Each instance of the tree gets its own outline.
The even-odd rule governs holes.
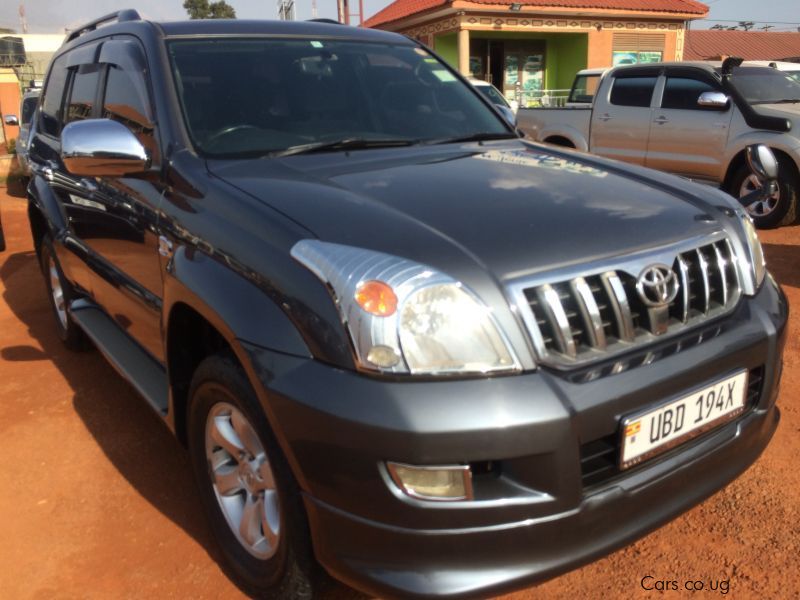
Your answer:
[[[191,19],[208,19],[231,18],[236,18],[235,9],[224,0],[209,3],[209,0],[185,0],[183,6]]]
[[[744,21],[740,21],[738,24],[746,31],[748,31],[754,27],[754,22]]]

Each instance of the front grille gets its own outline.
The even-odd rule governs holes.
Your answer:
[[[619,474],[619,432],[585,443],[580,448],[580,454],[582,481],[584,487],[594,486],[609,480]],[[760,400],[763,390],[764,366],[749,370],[748,385],[745,407],[746,412],[756,406]],[[705,436],[702,435],[695,439],[701,439]],[[638,467],[632,467],[629,471],[634,470]],[[645,460],[645,465],[651,464]]]
[[[665,308],[648,308],[637,290],[637,274],[623,270],[607,270],[523,289],[524,297],[534,318],[527,319],[539,360],[545,364],[572,365],[594,360],[600,360],[676,333],[725,313],[734,307],[741,295],[735,256],[728,240],[722,239],[677,253],[671,266],[678,282],[678,293],[672,302]]]

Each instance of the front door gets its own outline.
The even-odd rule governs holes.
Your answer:
[[[544,87],[545,52],[543,44],[535,42],[521,42],[505,41],[504,63],[503,92],[508,101],[519,101],[521,106],[535,106],[540,100]]]
[[[722,179],[725,166],[723,162],[733,111],[731,104],[723,110],[704,108],[696,103],[703,92],[721,92],[721,88],[711,77],[690,69],[668,69],[659,109],[653,109],[646,161],[646,166],[682,175],[716,182]],[[701,131],[701,139],[697,139]]]

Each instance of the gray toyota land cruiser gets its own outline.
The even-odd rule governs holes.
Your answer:
[[[661,173],[523,141],[492,105],[430,50],[401,35],[316,22],[201,21],[155,24],[123,10],[74,31],[51,63],[30,143],[29,221],[59,335],[73,349],[92,341],[188,448],[202,503],[234,579],[251,594],[290,598],[318,596],[327,574],[365,592],[386,597],[453,598],[486,596],[532,584],[586,563],[640,537],[714,493],[744,471],[766,447],[778,424],[777,396],[787,313],[785,297],[766,269],[758,238],[741,205],[722,193]]]

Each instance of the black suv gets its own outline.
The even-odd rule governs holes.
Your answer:
[[[188,447],[203,505],[240,586],[252,593],[292,598],[315,595],[325,572],[363,591],[387,597],[469,597],[505,591],[556,575],[628,543],[709,496],[747,468],[765,448],[778,423],[777,394],[788,304],[767,271],[754,229],[741,207],[721,192],[653,171],[525,142],[480,93],[427,49],[400,35],[327,23],[220,21],[150,23],[125,10],[73,32],[50,66],[31,149],[30,222],[60,335],[69,347],[82,347],[88,336]]]

